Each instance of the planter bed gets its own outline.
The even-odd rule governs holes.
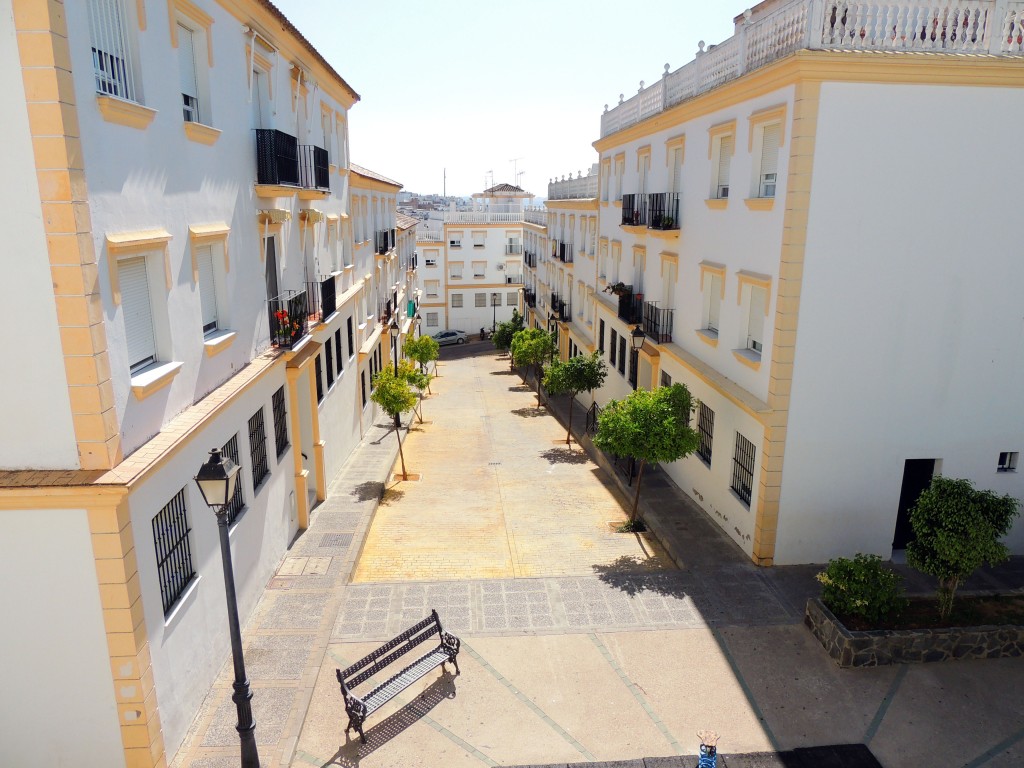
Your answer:
[[[961,659],[1016,657],[1024,656],[1024,626],[1014,625],[859,631],[848,629],[818,598],[810,598],[806,605],[804,622],[832,659],[842,668],[875,666],[902,663],[934,662]]]

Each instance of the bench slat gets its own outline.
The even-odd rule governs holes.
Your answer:
[[[426,634],[429,635],[439,632],[437,623],[432,616],[416,624],[390,640],[369,654],[342,671],[341,676],[346,680],[363,668],[371,664],[394,648],[408,640],[419,632],[428,627],[432,627],[431,631]],[[353,687],[359,683],[352,683],[350,687]]]
[[[367,680],[403,655],[427,640],[437,633],[436,626],[434,629],[409,638],[407,642],[396,649],[386,656],[375,661],[372,665],[345,682],[350,691]]]
[[[399,693],[423,677],[436,667],[448,660],[448,652],[442,648],[437,648],[419,659],[401,672],[371,691],[364,700],[368,716]]]

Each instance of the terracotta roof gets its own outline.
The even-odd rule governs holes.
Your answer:
[[[529,194],[524,190],[517,186],[505,183],[502,183],[494,186],[484,191],[484,194],[495,193],[516,193]]]
[[[402,184],[377,173],[352,163],[350,166],[350,170],[364,177],[376,180],[402,188]]]
[[[331,73],[353,97],[355,101],[359,101],[361,97],[327,61],[304,36],[270,0],[259,0],[260,4],[269,12],[279,20],[284,28],[288,32],[301,42],[311,55]]]
[[[407,230],[416,226],[419,222],[419,220],[413,217],[408,216],[404,214],[398,213],[396,216],[396,224],[398,229]]]

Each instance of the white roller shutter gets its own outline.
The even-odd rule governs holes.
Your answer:
[[[134,372],[155,361],[156,354],[147,264],[144,256],[119,260],[118,272],[130,370]]]
[[[731,159],[733,154],[734,142],[733,136],[725,136],[720,139],[717,184],[717,196],[721,198],[727,198],[729,195],[729,179]]]
[[[752,286],[750,292],[748,323],[748,340],[747,347],[760,353],[763,346],[763,334],[766,300],[766,291],[763,287]]]
[[[185,120],[192,122],[199,122],[198,95],[194,49],[194,34],[190,29],[178,23],[177,29],[180,78],[180,85],[183,96]]]
[[[200,297],[203,329],[204,333],[218,329],[218,323],[212,249],[210,245],[197,247],[196,258],[198,274],[198,285]]]
[[[715,274],[711,274],[708,281],[709,299],[709,307],[707,327],[711,330],[717,331],[719,327],[719,322],[721,295],[721,277]]]
[[[778,123],[764,127],[763,133],[760,174],[760,197],[774,197],[777,175],[779,150],[781,130]]]

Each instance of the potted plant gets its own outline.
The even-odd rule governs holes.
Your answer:
[[[630,292],[630,287],[621,282],[615,282],[607,285],[604,289],[604,291],[618,296],[627,296]]]

